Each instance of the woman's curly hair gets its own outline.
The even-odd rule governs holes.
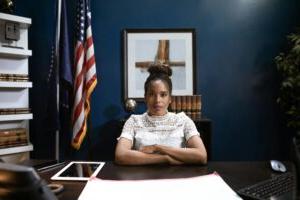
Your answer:
[[[170,96],[172,93],[172,82],[170,77],[172,76],[172,70],[169,66],[165,65],[153,65],[148,68],[148,71],[150,74],[146,80],[144,87],[145,94],[146,94],[152,81],[160,80],[164,82],[167,86],[169,90]]]

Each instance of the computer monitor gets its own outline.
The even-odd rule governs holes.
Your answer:
[[[52,192],[47,185],[44,180],[42,180],[32,167],[29,167],[12,164],[6,163],[0,163],[0,199],[7,200],[47,200],[57,199],[56,196]]]

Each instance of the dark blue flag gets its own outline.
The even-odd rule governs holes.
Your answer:
[[[72,100],[71,98],[73,81],[72,74],[72,69],[70,49],[67,15],[66,0],[61,0],[61,13],[56,14],[56,23],[55,34],[53,34],[53,43],[52,47],[50,63],[49,67],[49,71],[47,75],[47,93],[45,103],[46,111],[45,126],[46,130],[52,134],[55,134],[58,130],[59,136],[60,144],[58,144],[60,148],[59,155],[60,159],[70,156],[69,148],[69,143],[71,136],[71,128],[70,124],[71,116]],[[57,24],[57,18],[59,14],[60,14],[60,24]],[[59,31],[60,35],[57,35]]]
[[[70,157],[71,155],[72,148],[70,148],[70,141],[72,136],[71,125],[72,100],[73,83],[72,70],[72,66],[70,50],[69,37],[67,14],[66,0],[62,0],[61,19],[60,29],[59,52],[59,87],[60,85],[59,94],[59,102],[60,108],[59,106],[60,128],[60,152],[61,158],[66,159]]]

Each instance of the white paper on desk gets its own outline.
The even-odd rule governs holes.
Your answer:
[[[79,200],[88,200],[111,199],[134,200],[145,200],[164,199],[179,200],[188,199],[190,200],[195,199],[199,199],[203,200],[208,199],[217,199],[228,200],[241,199],[226,183],[218,174],[214,173],[214,174],[188,178],[173,179],[139,180],[132,180],[128,181],[120,180],[103,180],[96,178],[90,179],[87,183],[80,196],[79,195]]]

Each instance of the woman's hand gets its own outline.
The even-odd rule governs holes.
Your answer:
[[[138,152],[146,154],[153,156],[155,155],[158,156],[166,156],[168,157],[164,157],[165,162],[167,162],[170,164],[174,165],[185,164],[183,163],[190,164],[206,164],[207,162],[207,155],[206,150],[202,141],[200,137],[196,135],[190,138],[187,142],[186,148],[174,147],[156,144],[152,145],[144,146],[139,149]]]
[[[172,157],[167,155],[167,159],[169,164],[172,165],[181,165],[185,163],[183,162],[182,162],[173,158]]]
[[[153,145],[143,146],[138,150],[141,152],[149,154],[159,153],[157,147],[157,145],[155,144]]]
[[[206,164],[207,162],[207,154],[203,143],[200,137],[196,135],[190,138],[187,142],[186,148],[173,147],[169,146],[162,145],[156,144],[142,147],[139,151],[150,155],[166,155],[170,157],[171,158],[167,158],[168,164],[184,164],[182,163],[191,164]]]
[[[155,145],[157,144],[153,145],[150,145],[141,147],[139,150],[141,152],[149,154],[161,154],[161,152],[159,150],[159,145]],[[183,162],[182,162],[171,157],[172,156],[166,155],[165,155],[169,164],[174,165],[180,165],[185,163]]]
[[[115,161],[117,164],[124,165],[136,165],[157,164],[165,164],[169,163],[168,156],[169,155],[165,155],[154,153],[157,145],[153,145],[142,148],[143,151],[148,152],[146,153],[145,153],[141,151],[131,149],[133,144],[132,141],[125,138],[121,138],[118,142],[115,153]]]

